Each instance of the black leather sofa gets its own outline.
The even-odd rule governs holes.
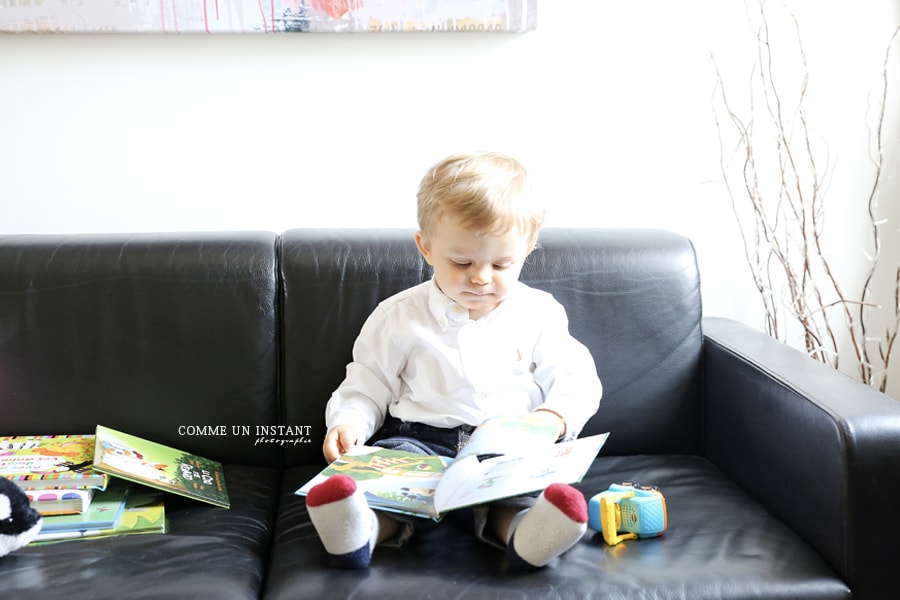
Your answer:
[[[223,461],[233,506],[227,510],[168,495],[170,533],[68,542],[22,549],[0,559],[0,597],[280,599],[315,598],[524,598],[718,599],[893,598],[900,586],[894,548],[900,536],[900,404],[737,322],[703,317],[697,264],[691,242],[667,231],[548,229],[523,272],[524,281],[553,293],[567,307],[572,333],[592,349],[605,390],[600,409],[583,433],[611,432],[610,439],[580,487],[589,496],[617,481],[632,480],[659,486],[668,500],[669,528],[664,537],[606,546],[594,531],[548,568],[532,573],[510,571],[501,552],[475,541],[460,518],[421,532],[406,548],[378,548],[369,570],[332,571],[295,489],[322,468],[323,406],[341,378],[360,324],[379,300],[430,276],[407,230],[295,230],[281,234],[254,232],[116,235],[0,236],[0,434],[86,433],[100,423]]]

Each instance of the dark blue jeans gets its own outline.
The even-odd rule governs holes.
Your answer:
[[[436,455],[454,458],[462,447],[468,440],[475,427],[468,424],[453,428],[442,428],[414,422],[405,422],[388,415],[383,426],[372,438],[367,445],[411,452],[419,454]]]

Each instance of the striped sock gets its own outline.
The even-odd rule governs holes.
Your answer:
[[[357,491],[356,481],[346,475],[336,474],[310,490],[306,499],[306,505],[312,522],[334,566],[340,568],[366,568],[369,564],[378,533],[378,522],[374,511],[368,507],[363,494]]]
[[[533,507],[522,512],[518,518],[511,524],[507,550],[507,556],[511,566],[522,569],[533,569],[544,566],[576,544],[586,531],[588,518],[587,504],[582,493],[573,487],[565,484],[550,484],[539,497]]]

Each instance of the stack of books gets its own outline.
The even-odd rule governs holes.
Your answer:
[[[167,525],[163,492],[173,492],[226,508],[230,506],[222,465],[217,462],[98,425],[93,435],[0,436],[0,474],[14,482],[26,493],[32,506],[43,515],[43,526],[33,545],[61,540],[103,537],[143,533],[167,533]]]
[[[163,493],[144,486],[137,486],[123,480],[112,480],[107,489],[96,493],[88,510],[83,513],[68,515],[54,515],[44,517],[41,531],[32,543],[37,543],[81,538],[102,537],[144,533],[165,533],[167,529]]]

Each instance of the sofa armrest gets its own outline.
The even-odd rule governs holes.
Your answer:
[[[710,460],[810,543],[852,587],[855,598],[879,598],[892,596],[900,584],[895,555],[900,529],[900,403],[766,335],[736,321],[719,318],[703,318],[706,451]]]

